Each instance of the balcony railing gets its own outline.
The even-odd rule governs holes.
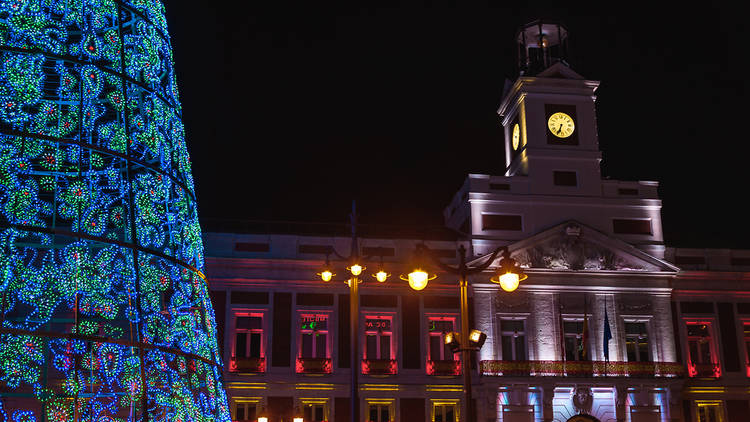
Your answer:
[[[396,360],[382,359],[362,359],[362,373],[372,375],[394,375],[398,373],[398,365]]]
[[[691,363],[688,367],[688,372],[690,377],[705,378],[721,378],[721,370],[719,365],[714,363]]]
[[[537,376],[601,377],[626,377],[641,378],[664,377],[684,377],[684,366],[678,363],[666,362],[637,362],[573,361],[509,361],[487,360],[481,362],[481,371],[484,376]]]
[[[296,361],[296,372],[306,374],[328,374],[332,373],[332,366],[331,359],[327,358],[305,358],[299,357]]]
[[[461,360],[427,360],[426,371],[428,375],[432,375],[453,376],[461,374]]]
[[[232,357],[230,361],[230,372],[247,373],[260,373],[265,372],[266,367],[264,358],[244,358]]]

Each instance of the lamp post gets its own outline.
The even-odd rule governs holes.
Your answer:
[[[352,212],[350,216],[352,237],[350,255],[346,258],[332,248],[333,254],[343,261],[350,263],[346,270],[352,275],[347,281],[350,292],[350,340],[351,344],[350,357],[351,372],[350,387],[350,422],[359,422],[359,391],[358,384],[359,362],[358,350],[359,342],[358,336],[359,310],[359,283],[364,282],[359,277],[366,268],[361,264],[370,257],[360,258],[357,233],[356,204],[353,200],[352,205]],[[327,254],[325,266],[322,271],[318,274],[324,282],[330,282],[336,274],[334,274]],[[385,282],[389,276],[382,266],[382,255],[381,257],[378,272],[372,275],[379,282]]]
[[[504,246],[496,248],[486,262],[478,266],[468,267],[466,259],[466,249],[462,244],[459,248],[459,266],[453,267],[442,263],[430,250],[425,244],[418,244],[416,256],[418,261],[422,261],[421,256],[426,255],[444,272],[459,276],[461,327],[458,340],[456,340],[456,333],[450,333],[445,340],[452,350],[460,350],[462,354],[462,365],[464,388],[464,409],[465,421],[475,422],[474,410],[472,403],[470,351],[479,351],[487,335],[476,330],[469,331],[468,300],[468,277],[474,274],[484,272],[502,250],[502,258],[496,276],[489,279],[493,282],[500,285],[503,290],[511,292],[517,288],[520,282],[527,278],[517,263],[510,256],[508,249]],[[407,275],[402,275],[401,279],[408,281],[410,286],[415,290],[423,290],[436,275],[431,275],[425,270],[426,266],[423,262],[418,262],[415,270]]]

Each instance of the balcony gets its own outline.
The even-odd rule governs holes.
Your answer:
[[[398,365],[396,360],[382,359],[362,359],[362,373],[370,375],[394,375],[398,373]]]
[[[230,372],[239,373],[260,373],[265,372],[266,367],[264,358],[242,358],[232,357],[230,361]]]
[[[461,360],[427,360],[426,371],[428,375],[445,376],[456,376],[461,374]]]
[[[697,378],[721,378],[721,370],[719,365],[714,363],[690,363],[688,367],[689,376]]]
[[[327,358],[307,358],[299,357],[296,361],[296,372],[303,374],[332,374],[332,366],[331,359]]]
[[[547,376],[590,377],[620,377],[643,378],[666,377],[684,377],[684,368],[680,363],[666,362],[639,362],[573,361],[506,361],[490,360],[481,362],[481,371],[484,376],[526,377],[530,376],[539,377]]]

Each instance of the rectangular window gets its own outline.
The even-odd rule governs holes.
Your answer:
[[[648,362],[652,361],[649,349],[647,326],[645,322],[625,322],[626,348],[628,362]]]
[[[518,215],[506,215],[486,214],[482,214],[482,230],[497,230],[520,231],[522,230],[522,216]]]
[[[258,402],[243,402],[239,401],[234,403],[234,416],[233,421],[246,421],[255,422],[257,417],[257,408]]]
[[[458,422],[457,414],[458,416],[458,407],[456,403],[435,403],[433,406],[433,422]]]
[[[392,403],[368,403],[367,410],[367,415],[368,417],[367,422],[391,422],[393,414]]]
[[[500,327],[502,360],[509,361],[523,361],[527,360],[525,329],[525,320],[500,320]]]
[[[697,412],[698,422],[724,422],[722,403],[719,401],[697,401]]]
[[[651,235],[652,233],[651,220],[647,219],[613,219],[613,232],[617,234],[630,234]]]
[[[323,422],[327,420],[326,413],[326,403],[303,403],[304,422]]]
[[[563,321],[565,355],[567,361],[580,361],[587,360],[584,351],[584,340],[583,336],[584,328],[583,320],[566,320],[568,321]]]
[[[299,356],[302,358],[329,358],[328,341],[329,336],[328,325],[328,314],[302,314],[300,321],[300,334],[301,338]]]
[[[577,186],[577,177],[576,172],[572,171],[553,171],[553,179],[554,185],[559,186]]]
[[[688,322],[686,326],[689,358],[689,375],[693,377],[718,377],[720,374],[718,369],[713,341],[712,328],[710,323],[706,322]]]
[[[265,366],[264,323],[263,325],[264,312],[235,311],[234,316],[234,327],[232,349],[232,355],[230,365],[230,370],[234,372],[243,372],[247,373],[256,372],[265,372]]]
[[[235,356],[239,357],[254,358],[258,358],[262,357],[262,339],[263,335],[262,314],[248,314],[250,315],[236,317],[235,344]]]
[[[430,317],[428,327],[429,331],[428,354],[430,360],[434,361],[451,360],[455,360],[454,355],[449,347],[445,343],[445,335],[450,332],[454,331],[455,322],[455,318],[451,317]]]
[[[389,316],[370,315],[365,317],[365,341],[364,358],[370,360],[389,360],[393,359],[392,352],[392,341],[393,337],[392,324],[392,318]]]

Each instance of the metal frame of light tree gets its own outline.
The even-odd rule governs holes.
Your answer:
[[[159,0],[35,0],[0,0],[0,294],[0,418],[19,422],[76,420],[206,420],[227,421],[230,415],[222,382],[214,316],[203,272],[203,254],[193,186],[163,5]]]
[[[460,351],[462,355],[462,362],[464,401],[464,413],[467,421],[475,421],[474,408],[472,404],[471,364],[471,352],[480,350],[486,338],[486,334],[469,328],[468,288],[470,275],[482,273],[493,263],[501,251],[502,257],[495,276],[490,278],[491,282],[498,284],[507,292],[512,292],[516,290],[520,282],[526,279],[526,275],[516,261],[511,258],[508,248],[504,246],[496,248],[484,263],[470,268],[467,263],[467,251],[463,244],[458,247],[459,262],[456,268],[442,263],[425,244],[418,244],[415,254],[415,269],[407,275],[400,275],[401,279],[408,281],[411,288],[417,291],[425,289],[430,280],[437,278],[435,274],[430,274],[427,270],[428,266],[424,259],[425,255],[442,271],[449,274],[458,275],[460,303],[461,327],[460,333],[452,332],[446,335],[445,342],[454,352]]]

